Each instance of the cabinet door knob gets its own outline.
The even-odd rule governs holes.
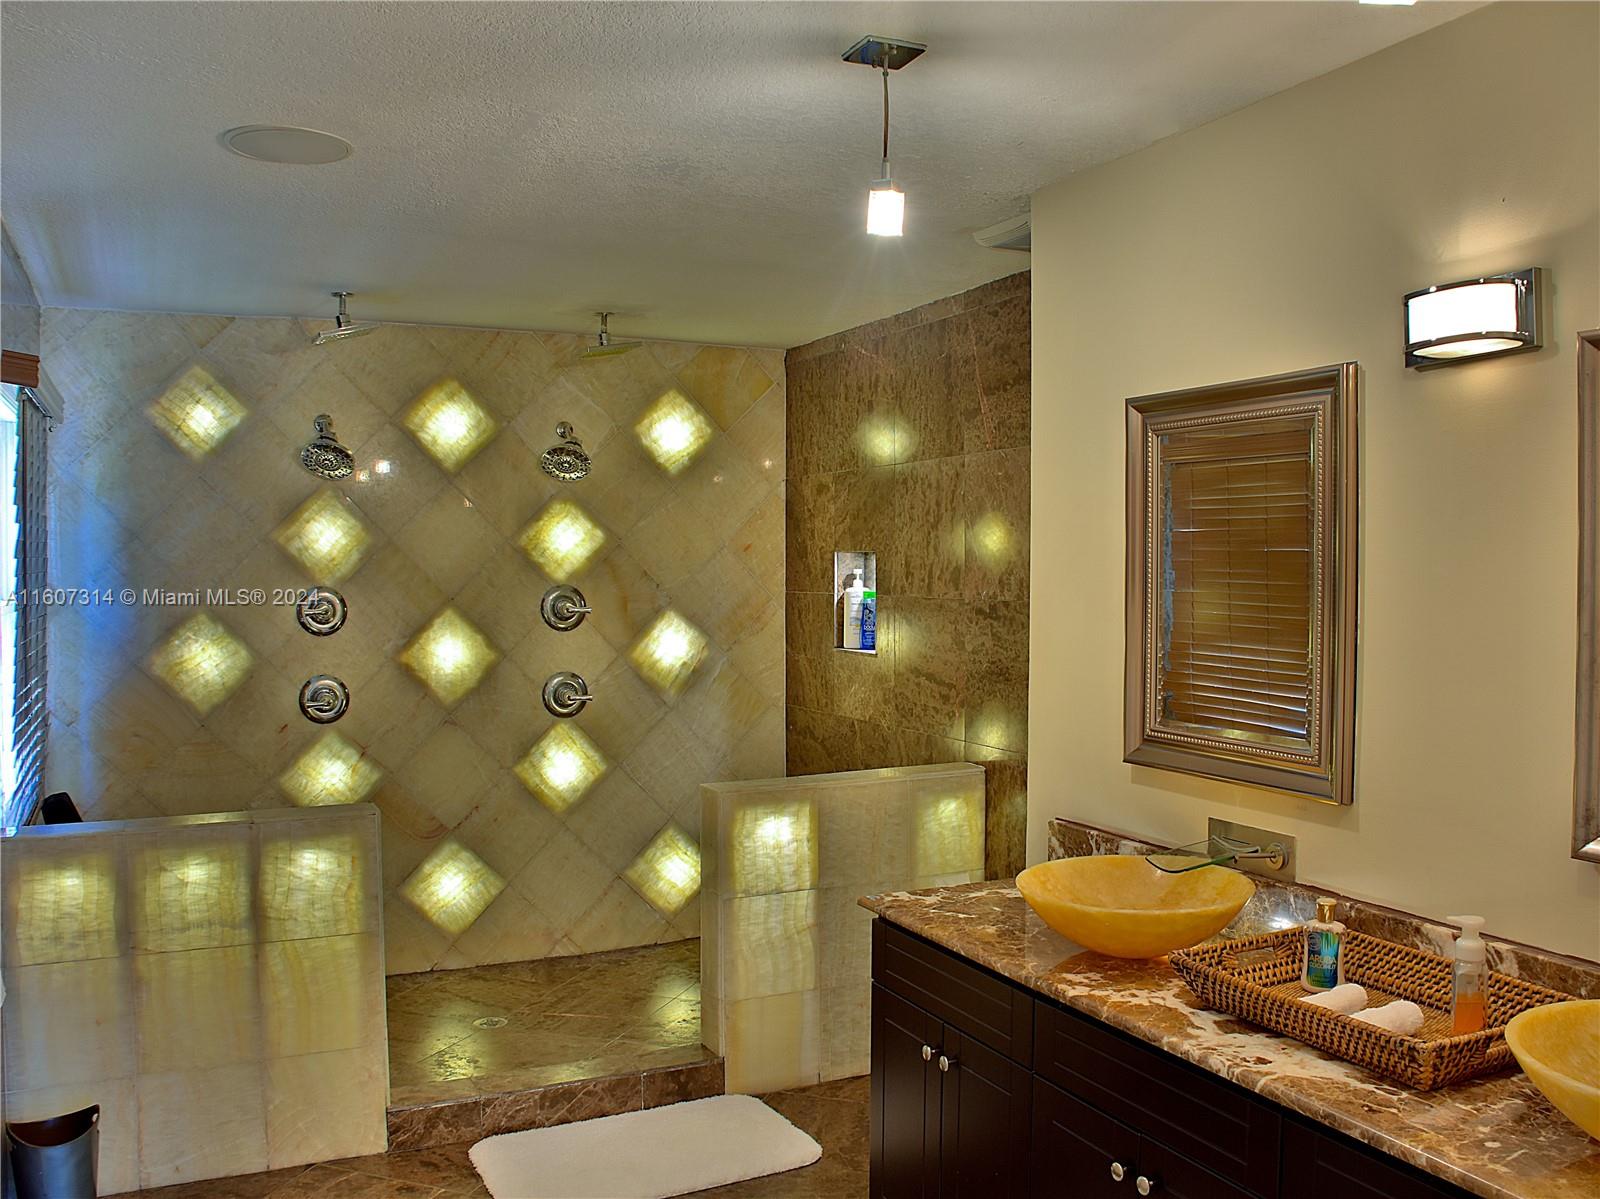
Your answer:
[[[955,1060],[941,1054],[938,1059],[938,1067],[941,1072],[947,1073],[957,1065]]]
[[[1148,1196],[1153,1194],[1159,1184],[1158,1180],[1141,1175],[1135,1179],[1136,1190],[1140,1196]]]
[[[926,1062],[930,1061],[934,1054],[934,1050],[930,1045],[924,1044],[921,1048],[921,1053],[922,1059]]]
[[[1126,1176],[1126,1170],[1122,1163],[1113,1160],[1110,1166],[1110,1173],[1113,1180],[1119,1182],[1124,1180]]]

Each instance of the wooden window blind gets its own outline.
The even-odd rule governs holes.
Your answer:
[[[1158,681],[1162,722],[1253,734],[1266,741],[1303,748],[1309,743],[1313,697],[1312,616],[1314,598],[1313,551],[1316,526],[1310,420],[1285,421],[1228,437],[1210,433],[1169,435],[1163,454],[1165,607]]]
[[[49,418],[29,391],[19,393],[19,443],[12,497],[17,513],[16,578],[19,601],[15,609],[17,639],[15,665],[13,724],[13,749],[16,785],[12,795],[5,797],[4,821],[8,824],[26,823],[38,806],[44,770],[48,724],[46,681],[46,606],[36,600],[47,585],[46,468],[46,440]]]

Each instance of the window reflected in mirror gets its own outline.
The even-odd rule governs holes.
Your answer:
[[[1128,762],[1285,789],[1330,802],[1350,802],[1353,726],[1355,439],[1355,365],[1348,364],[1324,370],[1141,398],[1129,402],[1129,526],[1128,665],[1125,757]]]

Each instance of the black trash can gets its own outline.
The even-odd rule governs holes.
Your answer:
[[[79,1111],[40,1121],[6,1123],[16,1199],[95,1199],[96,1190],[99,1107],[95,1105]]]

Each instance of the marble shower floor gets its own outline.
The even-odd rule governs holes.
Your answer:
[[[188,1184],[138,1193],[139,1199],[485,1199],[489,1196],[467,1159],[468,1143],[285,1169],[262,1174]],[[859,1077],[765,1096],[766,1102],[819,1141],[824,1154],[816,1164],[802,1169],[696,1193],[695,1199],[866,1199],[868,1192],[868,1079]]]
[[[392,1108],[530,1089],[548,1084],[713,1060],[701,1043],[698,940],[597,954],[389,977],[387,1003]]]

